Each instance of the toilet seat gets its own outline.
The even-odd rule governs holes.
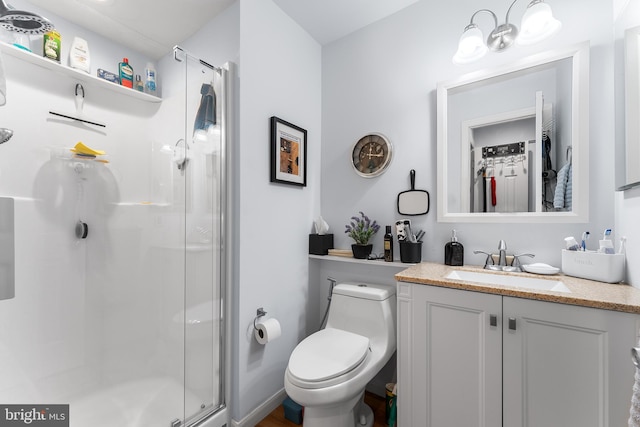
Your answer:
[[[368,338],[351,332],[332,328],[326,328],[308,337],[299,344],[292,353],[288,364],[287,375],[292,384],[305,388],[319,388],[341,383],[354,376],[365,366],[370,350]]]

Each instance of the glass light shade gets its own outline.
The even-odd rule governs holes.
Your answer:
[[[533,1],[529,5],[523,16],[520,33],[516,42],[521,45],[529,45],[539,42],[556,33],[561,27],[561,23],[553,17],[551,9],[549,5],[541,1]]]
[[[453,62],[459,64],[472,62],[480,58],[485,55],[487,51],[487,47],[484,42],[484,38],[482,32],[475,24],[471,24],[466,28],[459,41],[458,49],[453,58]]]

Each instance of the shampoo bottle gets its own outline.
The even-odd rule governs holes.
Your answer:
[[[90,54],[87,42],[83,39],[79,37],[74,37],[70,51],[69,63],[70,67],[84,71],[90,74]]]
[[[464,251],[463,246],[460,242],[459,244],[456,233],[456,230],[452,230],[452,236],[450,242],[446,243],[445,248],[445,264],[452,266],[463,266],[464,256]]]
[[[148,63],[145,69],[144,88],[144,92],[151,95],[156,95],[157,90],[156,75],[156,71],[152,63]]]
[[[387,262],[392,262],[394,257],[393,252],[393,237],[391,229],[391,226],[386,226],[386,231],[384,237],[384,260]]]
[[[119,63],[119,76],[121,85],[129,88],[133,88],[133,80],[134,76],[133,69],[128,62],[128,58],[123,58],[123,61]]]

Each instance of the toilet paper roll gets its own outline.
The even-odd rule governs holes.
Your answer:
[[[280,324],[276,319],[270,318],[256,323],[256,330],[254,330],[254,335],[258,343],[263,345],[280,337],[281,333],[281,328]]]

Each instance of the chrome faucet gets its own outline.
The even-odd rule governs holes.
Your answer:
[[[504,240],[500,240],[498,247],[499,254],[499,258],[498,265],[501,266],[507,266],[506,256],[506,252],[507,246],[505,241]]]
[[[498,246],[498,254],[494,254],[478,250],[473,250],[474,254],[484,254],[486,257],[484,268],[489,270],[512,271],[522,271],[520,257],[524,256],[534,258],[535,254],[525,253],[511,256],[507,256],[507,246],[505,240],[500,240]],[[512,258],[510,263],[508,263],[508,258]],[[498,260],[497,264],[495,259],[496,255]]]

